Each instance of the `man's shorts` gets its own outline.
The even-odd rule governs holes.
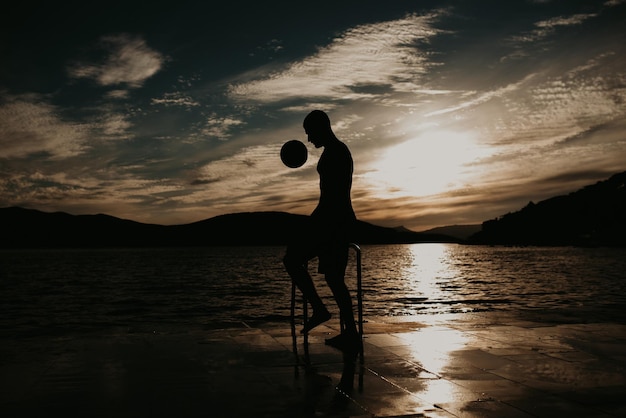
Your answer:
[[[330,229],[321,227],[311,222],[307,224],[301,231],[298,231],[298,235],[293,237],[287,248],[286,257],[297,260],[303,264],[316,257],[318,258],[318,272],[323,274],[344,277],[349,255],[349,250],[348,246],[349,242],[347,231],[343,231],[342,228],[334,228]]]

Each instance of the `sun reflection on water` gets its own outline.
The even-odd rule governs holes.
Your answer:
[[[460,331],[446,327],[434,326],[428,326],[414,332],[399,334],[396,335],[403,340],[411,350],[411,357],[417,362],[427,371],[436,375],[441,375],[450,360],[450,354],[454,351],[462,349],[465,345],[467,341],[467,337]]]
[[[399,270],[396,293],[398,295],[403,295],[397,300],[405,303],[405,306],[413,308],[406,311],[405,314],[411,315],[416,313],[415,308],[425,314],[431,311],[441,311],[441,306],[454,304],[450,291],[459,287],[459,280],[462,274],[454,261],[454,249],[449,245],[438,244],[423,244],[408,246],[404,255],[403,265]]]
[[[420,328],[412,332],[393,334],[403,340],[410,351],[407,356],[425,371],[422,388],[418,392],[420,398],[432,404],[461,400],[459,388],[441,377],[455,368],[454,361],[454,352],[465,348],[469,338],[462,332],[448,326],[441,325],[449,319],[447,314],[420,316],[420,322],[429,322],[430,326]],[[449,245],[435,244],[421,244],[408,247],[404,257],[403,268],[401,269],[402,287],[399,291],[403,292],[405,300],[410,300],[429,309],[440,310],[440,306],[450,302],[450,288],[458,285],[458,279],[464,275],[455,261],[454,253],[455,248]],[[453,316],[458,319],[463,318],[465,313],[456,311]]]
[[[444,295],[438,283],[443,279],[450,276],[449,265],[447,257],[447,247],[437,244],[424,244],[410,247],[411,267],[406,271],[407,285],[409,292],[413,294],[418,294],[430,300],[440,300]]]
[[[398,365],[398,383],[428,404],[475,403],[480,395],[454,382],[460,376],[478,376],[493,359],[486,347],[501,348],[501,342],[482,333],[484,326],[510,324],[510,320],[552,321],[556,318],[579,318],[586,322],[592,318],[603,322],[608,318],[623,318],[622,311],[618,310],[624,294],[619,287],[624,281],[614,279],[625,277],[623,250],[563,248],[528,248],[471,246],[451,244],[413,244],[364,247],[364,262],[365,317],[378,317],[383,324],[393,324],[388,328],[366,324],[365,331],[371,345],[377,345],[401,356],[404,361]],[[391,335],[374,336],[378,332]]]

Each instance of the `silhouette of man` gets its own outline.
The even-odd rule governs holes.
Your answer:
[[[356,218],[352,207],[350,194],[352,182],[353,162],[351,154],[347,146],[336,137],[331,127],[330,119],[324,111],[314,110],[305,117],[303,125],[309,141],[317,148],[324,147],[323,152],[318,162],[317,169],[320,179],[320,195],[318,205],[307,220],[304,230],[298,232],[298,236],[288,245],[284,259],[284,265],[291,278],[312,306],[313,314],[306,322],[302,332],[307,332],[332,317],[318,294],[307,268],[307,262],[318,256],[318,271],[323,274],[338,306],[345,325],[344,331],[336,337],[326,340],[327,344],[340,348],[352,347],[358,342],[351,297],[344,281],[348,257],[348,243]]]

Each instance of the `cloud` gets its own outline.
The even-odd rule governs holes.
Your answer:
[[[53,98],[36,94],[25,94],[17,96],[5,95],[0,104],[0,158],[23,158],[34,157],[58,160],[81,156],[98,146],[98,140],[127,139],[133,135],[132,130],[133,126],[128,113],[120,113],[107,106],[100,106],[93,109],[85,109],[85,116],[81,118],[68,119],[66,111],[61,107],[51,103]]]
[[[566,27],[579,25],[589,19],[597,16],[597,14],[592,13],[588,14],[577,14],[569,16],[561,16],[545,20],[539,21],[534,24],[535,29],[520,35],[512,37],[512,40],[524,43],[536,42],[547,37],[560,27]]]
[[[310,214],[316,201],[318,192],[317,175],[315,171],[315,157],[311,155],[306,164],[297,170],[290,169],[284,166],[279,159],[281,143],[272,143],[264,145],[248,146],[231,155],[207,163],[193,172],[189,182],[195,186],[193,193],[177,198],[180,204],[196,206],[201,205],[209,207],[214,211],[230,211],[281,210]]]
[[[6,97],[4,103],[0,103],[0,158],[23,157],[38,153],[43,153],[53,158],[64,158],[79,155],[85,151],[85,145],[87,129],[84,125],[63,120],[59,114],[59,109],[53,105],[46,102],[45,98],[37,95],[20,95],[22,96]]]
[[[135,220],[140,219],[147,222],[151,221],[153,216],[160,216],[155,210],[145,210],[145,205],[154,208],[172,201],[172,196],[186,193],[175,180],[141,178],[133,171],[138,167],[105,167],[94,164],[88,167],[76,161],[74,165],[47,166],[33,172],[24,172],[4,173],[0,178],[0,206],[16,205],[26,207],[46,207],[50,210],[61,210],[76,214],[83,213],[106,213]],[[144,206],[143,214],[139,217],[136,212]]]
[[[156,105],[162,105],[167,107],[174,106],[179,106],[187,108],[191,108],[195,107],[200,106],[200,103],[190,97],[178,92],[173,93],[165,93],[162,98],[155,98],[151,99],[151,104]]]
[[[77,200],[81,199],[94,200],[99,193],[96,187],[95,189],[88,178],[73,178],[66,173],[60,172],[53,174],[44,174],[41,170],[37,170],[32,173],[22,173],[4,177],[0,179],[0,194],[2,194],[4,200],[15,202],[24,202],[27,206],[39,204],[53,201],[60,202],[67,200]],[[100,194],[104,194],[104,190],[100,190]]]
[[[444,114],[459,111],[485,103],[495,98],[501,97],[517,91],[530,81],[535,75],[531,73],[521,80],[516,82],[494,90],[480,93],[474,92],[462,92],[461,97],[462,101],[450,107],[429,112],[424,115],[426,117],[443,115]],[[469,100],[465,101],[466,96],[474,96]]]
[[[580,24],[586,20],[593,17],[597,16],[597,14],[577,14],[565,17],[558,17],[542,21],[535,23],[538,28],[547,28],[551,29],[560,26],[571,26]]]
[[[129,132],[133,125],[128,120],[126,115],[117,113],[105,112],[100,118],[99,122],[96,124],[105,138],[116,139],[125,139],[131,136]]]
[[[106,93],[105,97],[112,99],[127,99],[129,96],[129,92],[128,90],[116,89],[117,90],[112,90]]]
[[[415,80],[427,71],[428,63],[426,55],[417,48],[418,42],[426,42],[438,32],[431,25],[432,16],[423,16],[411,15],[399,20],[358,26],[347,31],[336,38],[326,47],[322,48],[312,57],[290,64],[287,69],[269,74],[257,74],[258,79],[249,82],[233,83],[230,87],[230,96],[235,99],[255,100],[261,102],[273,102],[292,99],[355,99],[375,96],[369,90],[410,91],[416,89]]]
[[[620,116],[626,111],[626,87],[620,85],[620,75],[603,75],[596,73],[583,76],[578,74],[573,78],[568,72],[559,77],[538,78],[535,83],[502,98],[501,107],[492,116],[498,116],[499,126],[492,137],[496,144],[507,145],[517,144],[524,146],[531,144],[537,145],[554,143],[595,126],[600,125]]]
[[[74,78],[85,78],[95,80],[100,86],[113,86],[124,84],[132,88],[141,87],[146,80],[154,75],[162,68],[165,58],[162,54],[150,48],[141,37],[125,34],[104,36],[100,40],[100,47],[105,50],[106,57],[100,62],[95,63],[83,62],[76,63],[68,68],[69,75]]]
[[[264,55],[268,55],[267,59],[273,59],[275,55],[279,53],[284,50],[284,48],[281,41],[277,39],[272,39],[264,45],[257,47],[255,51],[249,54],[251,56]]]
[[[227,140],[231,135],[231,130],[235,127],[240,126],[246,123],[242,120],[233,116],[219,116],[214,113],[206,122],[204,127],[200,130],[200,134],[205,137],[209,137],[216,138],[220,140]]]
[[[278,174],[276,169],[279,162],[280,146],[279,144],[255,146],[243,148],[234,154],[206,164],[197,171],[197,177],[194,182],[202,184],[219,183],[217,186],[222,192],[229,193],[237,189],[255,188],[261,183],[270,182]],[[286,167],[285,169],[277,171],[287,171]]]

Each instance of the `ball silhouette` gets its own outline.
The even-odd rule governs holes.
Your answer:
[[[307,160],[307,149],[305,144],[298,140],[289,140],[281,147],[280,157],[283,163],[288,167],[293,168],[297,168],[302,166]]]

